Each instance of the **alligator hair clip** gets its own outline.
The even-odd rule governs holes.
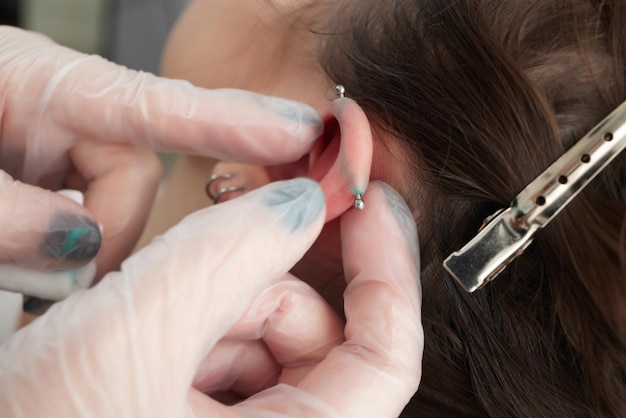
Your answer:
[[[446,258],[443,263],[445,269],[469,292],[473,292],[495,278],[499,274],[530,245],[538,231],[545,227],[556,215],[614,159],[626,148],[626,101],[619,106],[520,192],[513,200],[510,207],[496,212],[487,218],[476,236],[463,247]]]

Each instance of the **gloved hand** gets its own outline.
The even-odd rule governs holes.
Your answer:
[[[389,186],[373,182],[367,192],[368,206],[364,211],[350,211],[342,217],[343,260],[347,287],[345,294],[346,326],[311,288],[287,273],[317,237],[324,221],[324,200],[320,187],[311,180],[297,179],[268,185],[237,199],[192,214],[147,247],[124,262],[121,272],[108,274],[95,288],[78,292],[52,307],[45,315],[16,333],[0,349],[0,408],[4,416],[115,417],[177,417],[181,416],[238,417],[396,417],[419,386],[423,343],[419,262],[415,224],[406,204]]]
[[[46,37],[15,28],[0,26],[0,220],[0,263],[11,263],[39,268],[73,267],[93,257],[102,243],[97,262],[100,273],[115,269],[131,249],[142,228],[160,179],[160,164],[151,152],[134,148],[192,153],[226,159],[273,163],[296,160],[310,149],[311,143],[322,131],[321,119],[312,108],[289,101],[235,90],[204,90],[182,81],[167,80],[150,74],[129,70],[97,56],[85,55],[55,44]],[[73,188],[85,191],[85,207],[41,188],[50,190]],[[97,224],[102,224],[104,233],[101,238]]]

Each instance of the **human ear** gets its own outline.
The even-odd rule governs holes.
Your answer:
[[[339,98],[318,109],[324,121],[324,131],[308,156],[289,164],[260,167],[266,174],[262,177],[268,181],[275,181],[305,176],[319,182],[325,195],[326,205],[326,222],[333,220],[351,208],[357,195],[364,195],[363,200],[366,201],[367,197],[365,193],[371,174],[373,154],[373,142],[370,124],[365,114],[356,102],[348,98]],[[231,182],[226,181],[220,182],[220,187],[231,186],[249,187],[242,183],[240,178]],[[235,172],[232,165],[225,170],[217,168],[217,172]]]
[[[373,146],[372,135],[369,122],[363,110],[352,100],[348,98],[339,98],[330,103],[329,107],[323,113],[325,124],[324,132],[311,153],[309,164],[309,176],[320,183],[325,196],[327,209],[326,222],[338,217],[352,206],[357,195],[364,195],[369,181],[372,162]]]

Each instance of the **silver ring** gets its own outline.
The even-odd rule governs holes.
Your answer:
[[[232,192],[241,191],[246,190],[240,186],[231,186],[222,188],[214,195],[211,190],[211,186],[212,186],[214,182],[220,179],[231,179],[235,176],[230,173],[218,173],[212,175],[207,183],[205,187],[205,191],[208,197],[212,200],[214,204],[218,204],[223,195]]]
[[[230,187],[221,188],[213,199],[213,203],[215,204],[219,204],[221,202],[219,202],[223,195],[227,193],[239,191],[243,191],[245,190],[243,187],[239,186],[228,186]]]
[[[207,195],[210,199],[215,200],[216,196],[211,192],[211,187],[213,183],[217,180],[222,179],[231,179],[234,177],[233,174],[229,173],[220,173],[216,174],[213,174],[209,179],[205,187],[205,190]]]

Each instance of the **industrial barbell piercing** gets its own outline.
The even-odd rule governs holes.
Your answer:
[[[365,203],[360,192],[355,194],[355,199],[353,205],[353,207],[357,210],[363,210],[365,207]],[[345,98],[345,94],[346,88],[342,85],[336,85],[335,88],[335,92],[339,98]]]
[[[231,179],[235,176],[230,173],[218,173],[212,175],[207,183],[205,187],[205,191],[208,197],[212,200],[214,204],[218,204],[221,198],[227,193],[240,191],[244,191],[246,188],[239,186],[231,186],[220,188],[215,196],[211,190],[212,186],[215,181],[223,179],[226,180]]]

